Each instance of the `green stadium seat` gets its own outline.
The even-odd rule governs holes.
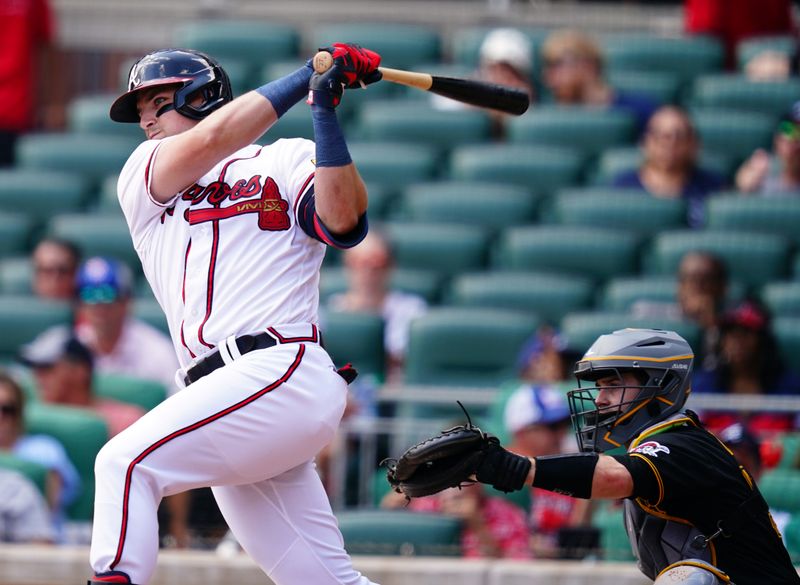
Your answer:
[[[513,143],[576,148],[586,155],[596,155],[607,148],[630,144],[634,142],[636,134],[635,119],[630,113],[617,110],[545,105],[536,107],[526,115],[510,119],[507,128],[509,141]]]
[[[21,136],[16,145],[17,166],[21,168],[54,171],[67,171],[76,173],[97,184],[110,173],[119,172],[141,139],[133,140],[125,137],[82,133],[55,133],[51,134],[32,134]]]
[[[800,316],[800,282],[786,281],[788,282],[772,282],[765,284],[761,291],[760,297],[773,315],[778,316]]]
[[[545,193],[549,193],[561,188],[578,184],[581,180],[585,159],[579,150],[572,148],[550,147],[522,144],[493,144],[477,146],[461,146],[452,150],[450,164],[450,178],[465,181],[485,181],[520,185]]]
[[[68,516],[74,520],[90,520],[92,516],[95,487],[94,462],[97,454],[108,439],[107,427],[104,420],[90,411],[84,409],[38,403],[33,403],[26,406],[25,419],[26,431],[33,434],[45,434],[53,436],[62,443],[70,459],[78,471],[82,482],[82,489],[78,499],[68,508]]]
[[[800,234],[797,229],[800,224],[800,198],[788,197],[761,197],[745,196],[735,192],[717,193],[707,200],[706,222],[708,228],[723,230],[737,230],[769,233],[784,236],[791,239],[796,243],[800,243]]]
[[[433,147],[419,144],[412,144],[397,142],[352,142],[347,145],[352,157],[363,179],[370,184],[374,183],[386,187],[399,188],[413,182],[427,181],[435,178],[440,166],[436,151]]]
[[[112,399],[138,406],[148,411],[162,402],[167,396],[167,390],[162,383],[126,375],[96,372],[93,381],[93,392],[98,396]]]
[[[691,101],[694,106],[704,108],[716,108],[760,112],[777,118],[783,114],[800,93],[800,80],[774,81],[751,81],[744,75],[730,74],[726,75],[711,75],[699,77],[695,80]]]
[[[369,102],[362,105],[356,114],[354,133],[359,139],[369,141],[381,141],[390,136],[393,141],[428,144],[441,149],[448,148],[454,144],[464,144],[486,142],[490,136],[490,120],[486,112],[480,109],[444,110],[421,104],[417,101],[382,101]]]
[[[800,355],[800,317],[792,316],[777,316],[773,321],[772,326],[778,345],[781,356],[786,364],[797,364],[797,356]]]
[[[796,514],[795,513],[785,527],[783,533],[784,542],[787,549],[794,564],[800,563],[800,515]]]
[[[680,230],[659,233],[654,237],[650,254],[653,260],[646,265],[653,268],[653,272],[661,274],[674,274],[683,255],[688,251],[701,250],[711,252],[720,256],[726,263],[732,278],[741,281],[747,286],[759,286],[770,280],[778,280],[787,275],[789,262],[789,242],[785,238],[775,235],[733,231],[713,231]]]
[[[429,310],[424,317],[412,321],[405,367],[405,383],[412,384],[466,386],[496,386],[506,380],[514,377],[515,357],[524,343],[539,325],[539,320],[532,315],[520,311],[467,307],[441,307]]]
[[[599,509],[595,511],[592,517],[592,525],[600,530],[600,539],[603,561],[635,561],[625,527],[623,507],[602,501]]]
[[[493,229],[499,229],[512,225],[532,223],[535,218],[539,198],[522,186],[503,184],[460,181],[441,181],[412,184],[402,194],[401,206],[405,216],[414,221],[425,222],[448,222],[478,225]]]
[[[739,69],[743,70],[751,59],[764,51],[771,51],[781,53],[790,58],[794,53],[796,45],[796,37],[789,35],[778,35],[776,36],[765,36],[753,37],[741,40],[736,46],[737,62]]]
[[[785,433],[777,438],[782,449],[781,457],[778,463],[778,467],[783,469],[800,468],[800,432]]]
[[[22,213],[0,211],[0,257],[14,256],[18,256],[27,252],[33,238],[34,222],[26,215]]]
[[[600,307],[607,311],[628,312],[636,302],[641,301],[663,303],[672,303],[676,301],[676,291],[677,281],[671,276],[657,276],[653,277],[628,277],[614,278],[608,281],[604,288]]]
[[[168,325],[164,311],[152,295],[149,284],[145,290],[149,290],[149,296],[135,299],[132,306],[132,312],[133,316],[143,321],[169,335],[169,330]]]
[[[568,315],[561,321],[561,331],[567,340],[570,348],[581,353],[585,352],[600,335],[610,333],[616,330],[628,328],[653,328],[674,331],[685,338],[692,347],[699,348],[700,332],[698,327],[690,322],[662,317],[654,318],[634,316],[626,312],[604,311],[591,311],[593,312],[573,313]]]
[[[591,227],[559,226],[511,227],[501,235],[493,263],[496,267],[514,270],[530,270],[563,273],[603,280],[613,276],[632,274],[637,271],[638,238],[633,234],[625,231]]]
[[[672,37],[656,37],[652,35],[632,34],[620,34],[606,36],[601,42],[607,71],[614,72],[621,70],[630,71],[665,72],[679,76],[682,82],[688,81],[699,75],[721,70],[723,65],[724,51],[720,42],[714,38],[698,36]]]
[[[532,313],[551,323],[556,324],[569,312],[588,308],[592,301],[593,283],[588,279],[575,276],[511,272],[484,272],[458,275],[451,283],[446,299],[449,305],[513,309]]]
[[[300,46],[300,36],[297,30],[290,25],[260,20],[214,20],[191,22],[179,27],[174,34],[177,46],[188,47],[205,52],[219,60],[227,72],[229,62],[236,61],[245,64],[250,88],[255,87],[255,76],[266,61],[277,61],[289,59],[298,55]],[[299,59],[296,68],[303,63]]]
[[[80,211],[89,200],[89,183],[79,175],[66,172],[50,171],[39,169],[0,169],[0,211],[22,213],[39,225],[54,215]]]
[[[347,552],[352,555],[411,556],[461,556],[460,542],[462,525],[461,520],[454,517],[437,514],[412,512],[407,510],[347,510],[336,512],[337,519]]]
[[[440,223],[420,223],[392,222],[384,225],[384,231],[393,251],[395,263],[398,267],[438,271],[442,274],[450,275],[468,270],[479,270],[485,268],[488,251],[488,234],[485,229],[475,226]]]
[[[678,98],[681,85],[680,76],[670,73],[647,71],[636,71],[619,70],[609,72],[606,79],[610,86],[617,91],[645,95],[649,97],[658,103],[675,103]]]
[[[55,325],[70,325],[72,317],[72,310],[69,303],[44,300],[28,295],[2,295],[0,299],[0,330],[3,334],[0,338],[0,357],[7,359],[13,359],[22,345],[31,341],[40,333]]]
[[[366,374],[372,374],[382,378],[384,374],[386,360],[383,341],[384,337],[384,322],[381,315],[363,312],[339,311],[324,310],[321,315],[323,342],[332,359],[337,366],[342,366],[346,363],[351,362],[359,372]]]
[[[640,167],[643,159],[643,155],[641,149],[637,147],[620,147],[606,150],[599,157],[591,182],[598,185],[607,185],[612,183],[615,177],[625,172],[634,171]],[[731,177],[735,169],[735,161],[729,157],[706,150],[702,150],[699,159],[699,166],[705,169],[716,172],[725,177]]]
[[[131,237],[124,218],[121,213],[117,215],[81,214],[66,214],[55,217],[49,222],[47,230],[50,235],[64,238],[73,242],[81,249],[84,257],[99,255],[115,257],[128,264],[134,271],[141,270],[139,260],[132,243]]]
[[[676,302],[677,280],[672,276],[638,276],[634,277],[627,277],[613,278],[607,282],[600,301],[600,305],[604,310],[613,311],[629,311],[635,303],[639,301],[661,303],[669,303]],[[727,301],[732,304],[738,302],[744,298],[747,288],[740,282],[735,281],[728,284]]]
[[[27,257],[13,257],[0,259],[0,295],[28,295],[32,293],[33,268],[30,259]]]
[[[70,101],[67,108],[67,130],[73,133],[98,135],[121,136],[133,140],[144,140],[144,132],[137,123],[121,123],[111,120],[109,112],[111,105],[119,95],[118,92],[113,94],[89,95],[78,97]]]
[[[314,140],[314,133],[311,115],[308,108],[295,107],[290,109],[270,128],[256,142],[262,145],[268,145],[280,139],[303,138],[310,140]]]
[[[758,148],[770,148],[775,122],[771,116],[759,113],[750,112],[728,111],[715,108],[713,109],[693,110],[691,116],[704,148],[727,157],[735,159],[737,163],[749,156]]]
[[[758,483],[760,491],[771,508],[789,512],[795,514],[800,512],[800,470],[776,468],[766,471],[761,477]]]
[[[622,228],[647,235],[660,230],[686,227],[687,215],[687,207],[685,199],[655,197],[644,191],[608,188],[567,189],[559,192],[554,201],[553,214],[556,222],[565,225],[601,226],[605,228]]]
[[[363,22],[357,23],[340,23],[322,25],[315,28],[310,36],[309,45],[316,47],[330,46],[333,42],[343,42],[343,38],[349,42],[358,44],[378,52],[382,58],[382,64],[388,67],[400,69],[414,69],[419,63],[440,61],[442,49],[439,33],[435,28],[422,25],[380,22],[379,23]]]
[[[397,290],[418,295],[431,304],[435,303],[439,300],[443,286],[443,278],[437,271],[427,270],[401,269],[394,269],[390,278],[390,289]],[[326,267],[321,271],[320,286],[320,304],[324,305],[332,295],[342,293],[347,290],[347,277],[345,269],[338,267]],[[0,263],[0,280],[2,277],[2,263]]]
[[[119,175],[116,173],[107,175],[101,182],[99,189],[99,195],[95,203],[94,210],[99,213],[117,214],[121,213],[121,209],[117,193],[117,184]]]
[[[39,490],[42,495],[46,496],[48,469],[43,466],[28,460],[21,459],[7,452],[0,452],[0,468],[17,472],[32,482]]]

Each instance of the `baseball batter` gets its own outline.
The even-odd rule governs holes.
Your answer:
[[[181,368],[175,377],[183,388],[107,444],[96,458],[96,498],[90,563],[96,575],[88,583],[148,583],[158,552],[157,508],[163,496],[210,485],[222,513],[243,547],[277,585],[367,584],[371,582],[354,570],[312,459],[332,438],[345,406],[346,383],[323,348],[317,321],[319,270],[327,245],[346,248],[357,244],[366,234],[367,191],[348,153],[335,112],[345,87],[379,80],[379,55],[352,45],[337,44],[330,48],[335,66],[320,76],[309,65],[233,100],[227,75],[214,59],[195,51],[171,48],[147,54],[131,68],[128,91],[114,102],[110,114],[114,121],[139,123],[147,138],[131,155],[120,174],[117,193],[145,274],[166,316]],[[253,143],[289,108],[308,95],[316,140],[279,140],[264,148]]]

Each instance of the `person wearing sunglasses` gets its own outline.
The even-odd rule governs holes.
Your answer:
[[[66,509],[80,493],[81,483],[79,475],[61,443],[52,436],[41,434],[26,434],[24,420],[25,395],[19,384],[5,371],[0,370],[0,451],[45,467],[48,471],[46,486],[46,499],[49,506],[56,542],[64,540],[64,524],[66,517]]]
[[[781,118],[774,133],[772,157],[765,149],[757,149],[742,165],[736,173],[736,187],[740,192],[757,194],[767,197],[779,197],[800,194],[800,101],[796,101]]]

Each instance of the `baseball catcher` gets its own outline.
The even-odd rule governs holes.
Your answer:
[[[506,492],[533,486],[579,498],[625,499],[625,525],[640,570],[659,585],[677,581],[694,585],[754,585],[800,583],[767,505],[751,476],[717,438],[702,427],[696,414],[683,408],[689,393],[694,355],[688,343],[674,332],[643,329],[627,329],[600,336],[576,365],[575,374],[581,386],[567,394],[580,453],[528,458],[504,450],[497,439],[470,424],[451,428],[410,448],[397,459],[389,461],[388,480],[394,489],[412,499],[478,480]],[[619,447],[624,453],[611,455],[603,453]]]

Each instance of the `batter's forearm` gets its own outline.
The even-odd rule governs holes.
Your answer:
[[[355,228],[361,215],[365,214],[367,207],[367,190],[354,164],[350,164],[340,167],[318,167],[315,174],[315,200],[316,212],[320,219],[330,231],[336,234],[344,234]]]

